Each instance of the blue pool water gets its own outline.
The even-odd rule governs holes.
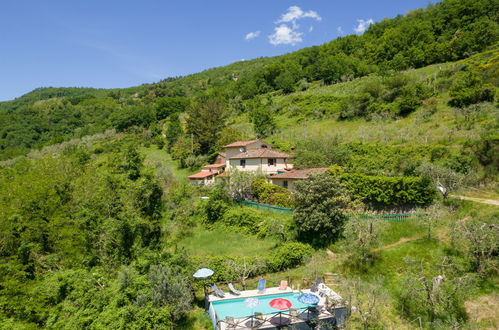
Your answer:
[[[258,296],[251,298],[256,298],[260,301],[260,305],[252,309],[248,307],[244,304],[244,300],[248,298],[242,298],[219,301],[212,302],[212,305],[216,312],[219,320],[225,319],[226,316],[231,316],[235,318],[240,318],[252,316],[255,312],[259,312],[263,314],[267,314],[279,312],[280,311],[269,306],[270,301],[277,298],[283,298],[289,300],[294,308],[300,309],[309,306],[298,301],[297,297],[301,294],[297,293],[281,293],[283,294],[278,294]]]

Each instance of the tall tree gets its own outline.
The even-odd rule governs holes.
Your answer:
[[[183,130],[180,122],[179,115],[178,113],[172,113],[174,114],[170,115],[170,119],[167,128],[166,134],[167,146],[167,150],[170,152],[173,146],[181,135],[183,134]]]
[[[196,142],[198,142],[200,146],[200,152],[205,154],[214,150],[217,138],[217,133],[226,126],[226,119],[228,114],[224,104],[220,99],[211,97],[202,97],[190,107],[186,121],[188,133],[192,135]]]
[[[250,119],[253,124],[256,135],[260,138],[273,134],[276,129],[276,125],[275,123],[274,116],[271,109],[272,105],[272,98],[268,97],[258,97],[254,99],[250,102],[248,102],[248,106],[251,110],[250,115]]]
[[[299,238],[304,241],[308,242],[315,246],[326,246],[335,241],[341,235],[345,223],[347,219],[346,212],[355,207],[344,185],[340,182],[338,178],[328,173],[317,175],[313,175],[308,180],[304,180],[296,184],[296,190],[295,199],[297,207],[295,209],[293,218],[298,230]]]

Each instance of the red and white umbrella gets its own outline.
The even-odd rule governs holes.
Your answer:
[[[284,310],[288,309],[292,307],[292,303],[289,300],[281,298],[277,298],[270,301],[269,306],[275,309]],[[282,315],[283,314],[279,313],[279,324],[282,324]]]
[[[271,307],[276,309],[283,310],[289,309],[292,305],[292,304],[289,300],[281,298],[276,298],[278,299],[273,299],[269,304]]]

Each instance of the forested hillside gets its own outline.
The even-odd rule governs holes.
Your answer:
[[[13,101],[0,103],[0,119],[3,124],[0,133],[0,157],[5,159],[24,154],[31,149],[102,131],[107,128],[115,127],[122,129],[134,125],[148,127],[153,121],[165,119],[173,111],[183,112],[186,108],[173,106],[169,97],[188,98],[189,103],[203,97],[216,98],[227,110],[227,116],[254,110],[259,106],[252,101],[256,96],[271,93],[288,93],[309,88],[310,83],[317,81],[327,85],[349,80],[371,74],[388,75],[392,72],[431,64],[458,60],[482,51],[497,41],[498,29],[498,10],[496,0],[449,0],[390,19],[374,24],[362,36],[352,35],[340,38],[323,45],[304,49],[283,56],[245,61],[184,77],[166,79],[158,83],[128,89],[100,90],[81,88],[42,88],[27,94]],[[405,115],[417,106],[418,99],[426,98],[425,92],[414,86],[401,91],[408,98],[396,114]],[[343,110],[342,118],[360,115],[354,111]],[[397,82],[393,82],[385,88],[397,88]],[[202,151],[207,151],[202,142]],[[370,91],[377,94],[382,91]]]
[[[0,329],[65,328],[208,329],[211,325],[203,310],[202,283],[191,280],[193,271],[203,266],[216,270],[215,281],[239,280],[242,285],[254,288],[256,275],[277,283],[287,277],[297,282],[325,272],[342,273],[336,289],[355,306],[373,306],[370,314],[351,313],[349,327],[412,329],[419,318],[426,329],[499,327],[497,313],[488,305],[497,303],[498,208],[442,198],[433,187],[442,185],[452,194],[473,192],[497,200],[499,161],[498,85],[499,69],[499,2],[492,0],[447,0],[371,25],[364,34],[343,37],[324,44],[276,57],[244,61],[186,76],[124,89],[40,88],[0,106]],[[251,175],[237,174],[231,184],[197,188],[189,186],[186,176],[214,159],[223,146],[236,140],[264,138],[280,150],[296,152],[295,168],[328,167],[328,172],[298,186],[296,195]],[[241,198],[294,208],[294,215],[257,211],[234,203]],[[387,221],[379,214],[408,212],[412,215],[402,222]],[[433,278],[444,273],[445,279],[439,291],[427,290]],[[332,197],[321,203],[325,191]]]

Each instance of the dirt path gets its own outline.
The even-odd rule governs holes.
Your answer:
[[[329,249],[326,249],[326,252],[331,258],[336,259],[337,257],[337,255]]]
[[[457,198],[463,200],[473,201],[476,202],[486,204],[499,206],[499,201],[491,199],[488,199],[471,197],[456,195],[450,195],[450,197]]]
[[[481,296],[469,301],[465,301],[465,307],[470,320],[475,322],[479,324],[483,329],[498,329],[499,325],[499,315],[497,312],[497,307],[499,303],[499,294],[493,293],[489,295]]]
[[[403,244],[407,242],[414,241],[418,239],[419,239],[419,237],[415,237],[409,238],[405,237],[403,238],[402,238],[398,241],[387,245],[373,250],[374,251],[380,251],[389,249],[399,245]]]

